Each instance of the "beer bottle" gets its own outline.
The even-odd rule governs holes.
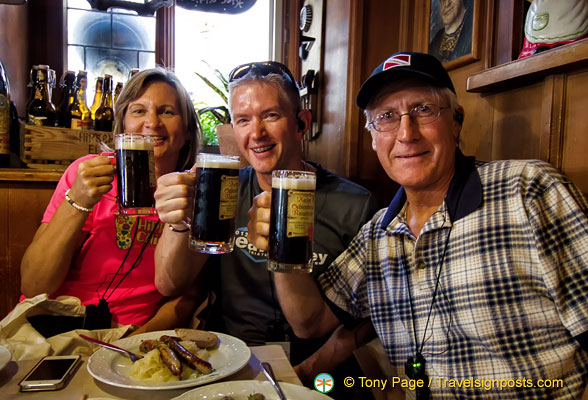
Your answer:
[[[56,86],[56,75],[55,70],[49,68],[48,73],[48,89],[49,97],[50,101],[53,101],[53,90]]]
[[[123,83],[121,82],[117,82],[116,87],[114,91],[114,104],[116,104],[117,99],[121,92],[123,87]]]
[[[10,99],[10,91],[8,78],[2,62],[0,60],[0,168],[6,168],[10,166],[10,124],[11,120]]]
[[[28,81],[27,87],[30,87],[30,93],[25,105],[26,118],[25,120],[28,124],[28,111],[32,102],[33,102],[35,94],[35,89],[37,82],[37,73],[39,66],[37,65],[33,65],[30,70],[29,79],[29,83]]]
[[[57,109],[58,118],[58,122],[57,126],[70,128],[71,123],[66,123],[67,117],[68,106],[73,103],[75,88],[75,81],[76,77],[74,71],[66,71],[62,76],[59,85],[62,90],[62,96]]]
[[[18,112],[14,101],[10,101],[11,122],[10,141],[10,153],[17,156],[16,161],[17,164],[20,164],[20,160],[17,158],[20,154],[20,126]],[[14,166],[11,161],[11,166]]]
[[[90,129],[92,120],[90,111],[86,104],[87,75],[87,71],[79,71],[76,80],[76,88],[74,101],[68,109],[68,118],[70,121],[70,128],[79,130]]]
[[[35,89],[34,98],[27,111],[28,113],[28,123],[33,125],[44,126],[55,126],[56,120],[56,112],[55,107],[49,98],[49,86],[48,75],[49,67],[46,65],[38,65],[36,81],[34,79]]]
[[[113,110],[112,87],[112,75],[105,74],[103,81],[103,92],[101,102],[95,113],[94,129],[98,131],[103,131],[112,132],[113,122],[114,116]]]
[[[101,103],[103,88],[103,82],[104,78],[103,77],[99,77],[97,78],[96,79],[95,90],[93,103],[90,109],[91,111],[91,116],[92,120],[95,120],[95,113]]]

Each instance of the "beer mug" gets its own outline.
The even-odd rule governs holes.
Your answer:
[[[154,194],[156,187],[153,138],[146,135],[122,133],[114,135],[118,197],[119,213],[126,215],[157,215],[155,207]]]
[[[238,156],[198,153],[196,163],[196,185],[194,199],[193,215],[190,227],[190,235],[189,244],[191,249],[204,253],[213,254],[222,254],[229,253],[233,250],[235,237],[235,220],[237,205],[240,161]]]
[[[276,272],[289,272],[298,271],[308,273],[312,272],[313,262],[314,205],[315,199],[316,177],[314,172],[283,170],[272,171],[272,186],[271,209],[268,257],[268,270]]]

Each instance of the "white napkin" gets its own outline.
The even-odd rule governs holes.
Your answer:
[[[47,294],[42,294],[23,300],[0,322],[0,344],[10,350],[14,361],[27,360],[35,360],[48,355],[75,355],[90,356],[97,347],[78,337],[79,332],[109,343],[117,340],[127,333],[131,326],[124,326],[112,329],[94,330],[75,330],[48,338],[43,337],[27,320],[27,316],[42,315],[84,316],[85,312],[85,307],[78,298],[70,296],[61,296],[56,299],[49,299]]]

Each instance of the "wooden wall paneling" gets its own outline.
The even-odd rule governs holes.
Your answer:
[[[363,30],[360,46],[361,50],[361,57],[355,59],[355,63],[360,65],[361,75],[355,90],[350,95],[350,103],[358,116],[358,124],[354,127],[359,147],[357,154],[357,176],[364,184],[371,179],[376,179],[380,176],[386,177],[371,146],[371,136],[365,127],[366,121],[363,111],[358,108],[355,103],[356,97],[361,85],[371,74],[374,69],[388,56],[401,49],[400,43],[412,39],[411,21],[404,18],[411,18],[408,13],[409,8],[405,6],[406,1],[390,2],[378,0],[364,1],[363,20],[362,24]]]
[[[358,92],[363,80],[363,63],[353,61],[363,59],[363,27],[364,11],[365,5],[363,0],[359,0],[351,3],[350,18],[349,49],[348,61],[349,69],[347,84],[347,91],[350,97],[346,103],[346,114],[344,136],[346,144],[344,158],[344,174],[348,177],[358,177],[360,165],[358,165],[359,157],[361,135],[358,130],[362,128],[360,124],[363,120],[360,116],[361,113],[355,104],[353,94]]]
[[[365,1],[364,13],[362,46],[363,56],[355,61],[362,64],[362,70],[361,83],[367,79],[378,65],[395,52],[403,50],[413,50],[413,43],[415,2],[408,0],[395,1],[381,0]],[[382,207],[387,205],[398,188],[397,184],[391,181],[381,166],[372,146],[371,134],[365,128],[366,121],[363,112],[355,106],[355,101],[359,87],[351,95],[350,99],[358,114],[358,124],[355,128],[359,147],[357,162],[358,168],[357,181],[368,188],[374,193]]]
[[[29,38],[28,42],[29,58],[30,65],[26,66],[28,75],[31,65],[37,64],[47,64],[56,71],[57,78],[58,80],[65,69],[66,61],[66,55],[64,43],[66,43],[65,14],[64,0],[29,0],[27,5],[28,9],[29,29]]]
[[[473,155],[482,160],[492,160],[492,155],[494,120],[494,112],[495,96],[488,96],[468,92],[466,82],[471,75],[481,71],[491,65],[492,53],[492,38],[494,30],[494,0],[480,0],[477,4],[480,9],[478,10],[480,25],[477,30],[478,52],[479,60],[452,69],[449,73],[455,87],[459,102],[464,107],[465,117],[460,138],[460,147],[465,155]]]
[[[564,109],[563,113],[565,121],[562,140],[562,152],[561,165],[560,169],[582,190],[585,195],[588,194],[588,136],[585,129],[588,125],[588,119],[586,94],[588,91],[588,69],[583,69],[576,73],[572,73],[567,76],[565,88],[566,93]]]
[[[404,17],[407,17],[409,21],[412,21],[411,31],[412,35],[412,42],[406,44],[410,45],[405,49],[427,53],[428,51],[429,36],[430,16],[430,0],[420,0],[412,2],[412,6],[404,5],[407,8],[413,8],[405,12]]]
[[[317,139],[307,144],[307,155],[309,159],[319,160],[325,167],[371,188],[382,189],[381,180],[389,180],[380,166],[371,147],[371,139],[364,128],[365,120],[362,113],[355,105],[355,98],[361,84],[383,59],[399,49],[400,2],[391,2],[387,0],[354,1],[348,0],[327,0],[326,5],[323,77],[324,93],[322,133]],[[402,3],[410,4],[409,0],[402,0]]]
[[[4,307],[9,308],[6,305],[12,304],[12,295],[7,288],[9,288],[10,276],[9,253],[10,246],[9,233],[9,219],[8,184],[4,182],[0,182],[0,286],[3,290],[0,290],[0,319],[7,313],[3,308]]]
[[[566,74],[548,75],[543,82],[543,99],[541,119],[540,146],[540,151],[539,158],[549,162],[557,168],[561,168],[561,163],[562,149],[561,142],[563,137],[564,121],[564,112],[566,81]]]
[[[496,8],[493,0],[482,0],[485,23],[485,26],[482,30],[483,33],[481,39],[484,47],[481,52],[484,69],[490,68],[494,64],[493,43],[493,39],[495,31],[495,24]]]
[[[299,15],[304,0],[280,0],[283,2],[282,6],[284,10],[282,24],[283,33],[282,31],[283,42],[282,51],[283,57],[283,61],[289,68],[295,77],[297,77],[300,81],[301,75],[301,63],[299,57],[300,36],[299,23],[300,20]]]
[[[490,64],[492,44],[492,33],[494,29],[494,0],[480,0],[476,4],[480,24],[474,37],[478,45],[477,52],[479,60],[462,63],[454,64],[449,74],[454,84],[459,102],[464,107],[465,117],[460,138],[460,147],[465,154],[474,155],[478,158],[484,160],[492,160],[492,152],[494,117],[494,110],[495,96],[481,96],[476,93],[468,93],[466,84],[468,77],[484,69]]]
[[[321,132],[317,139],[307,143],[307,154],[309,159],[320,161],[325,168],[340,174],[344,174],[345,135],[347,89],[349,67],[348,62],[349,40],[349,26],[350,0],[330,0],[324,4],[326,16],[324,29],[323,46],[324,56],[321,86],[323,94],[323,108]]]
[[[492,160],[492,154],[493,133],[494,113],[494,102],[495,98],[492,96],[483,96],[476,101],[468,103],[460,100],[460,103],[464,106],[465,116],[463,127],[460,136],[460,147],[464,154],[468,155],[472,155],[481,160]]]
[[[414,10],[416,2],[409,0],[400,0],[400,5],[398,15],[399,20],[398,23],[398,50],[405,49],[415,49],[413,32],[414,28],[414,22],[415,14]]]
[[[492,159],[536,159],[540,157],[541,126],[543,107],[543,85],[542,82],[515,89],[495,95],[492,148]]]
[[[11,100],[15,102],[19,115],[24,115],[26,102],[28,94],[28,89],[26,86],[28,82],[28,40],[27,5],[6,5],[0,5],[0,59],[6,68],[11,87]]]
[[[4,243],[8,243],[7,263],[0,266],[0,275],[3,289],[0,295],[0,318],[10,311],[18,301],[20,294],[20,264],[22,257],[40,224],[45,209],[53,193],[56,184],[52,182],[43,183],[19,182],[9,182],[0,184],[0,211],[4,208],[3,199],[7,200],[8,214],[1,227],[7,226],[6,230],[8,238]]]
[[[521,49],[524,35],[523,31],[525,15],[525,0],[494,0],[496,9],[496,23],[495,36],[493,37],[494,47],[494,65],[499,65],[517,59]]]
[[[171,7],[163,7],[156,11],[156,35],[155,60],[156,64],[174,70],[175,68],[175,6]]]

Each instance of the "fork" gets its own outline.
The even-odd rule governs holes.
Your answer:
[[[134,353],[130,351],[109,343],[101,341],[97,339],[81,334],[78,335],[85,340],[101,346],[106,348],[112,350],[119,352],[129,357],[133,363],[140,359],[144,357]]]

